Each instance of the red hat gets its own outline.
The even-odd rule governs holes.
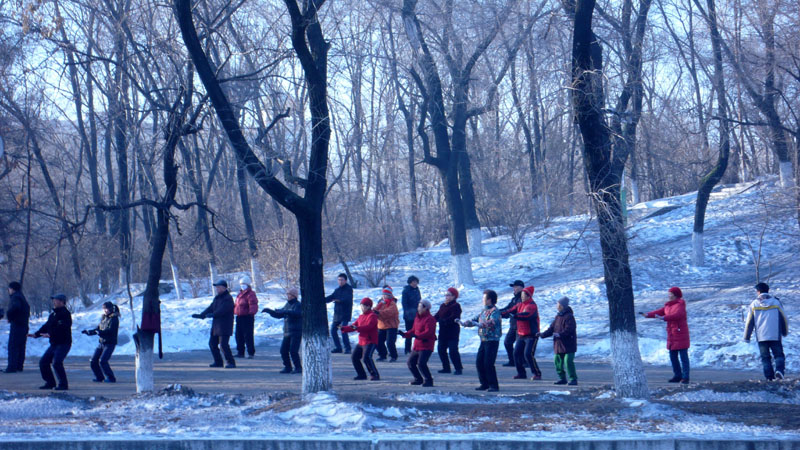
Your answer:
[[[672,287],[667,291],[673,294],[677,298],[682,298],[682,292],[680,288],[678,287]]]
[[[452,287],[451,287],[447,289],[447,293],[448,292],[453,295],[453,296],[456,300],[459,296],[459,292],[456,288]]]
[[[368,297],[364,297],[360,302],[361,305],[366,305],[370,307],[374,306],[373,305],[373,301]]]
[[[528,294],[528,296],[532,298],[534,293],[534,286],[531,285],[524,288],[523,291],[524,292]]]
[[[393,291],[391,287],[391,286],[386,285],[382,290],[382,294],[385,295],[389,295],[393,297]]]

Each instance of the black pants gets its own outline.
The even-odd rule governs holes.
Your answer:
[[[377,351],[381,359],[385,359],[388,354],[392,359],[396,359],[398,355],[396,347],[396,343],[398,328],[391,328],[389,329],[383,329],[379,330],[378,339]]]
[[[409,338],[405,338],[405,354],[407,354],[411,353],[412,343],[413,338],[411,337],[407,337]],[[406,331],[409,331],[413,329],[414,320],[413,319],[411,320],[404,320],[405,326]]]
[[[407,365],[415,380],[419,381],[424,379],[424,381],[432,383],[433,382],[433,378],[427,364],[433,352],[430,350],[424,350],[418,351],[414,350],[410,355],[407,361]]]
[[[349,340],[348,333],[339,330],[339,326],[345,326],[350,322],[347,320],[338,320],[334,319],[331,324],[330,333],[334,345],[334,349],[338,351],[342,351],[342,345],[343,343],[344,351],[349,352],[351,351],[351,344]],[[341,332],[342,342],[340,345],[339,334]]]
[[[48,386],[56,387],[56,379],[53,377],[53,369],[58,380],[58,387],[68,388],[68,382],[63,362],[71,348],[71,344],[50,345],[40,360],[39,365],[42,378]]]
[[[782,345],[782,341],[778,340],[773,341],[762,341],[758,343],[762,364],[763,371],[766,378],[770,380],[774,379],[775,370],[785,374],[785,357]],[[774,355],[775,366],[773,370],[772,359]]]
[[[460,354],[458,349],[459,337],[448,339],[439,339],[437,350],[442,363],[443,369],[446,372],[450,372],[450,363],[451,359],[455,371],[462,371],[463,367],[461,361]],[[449,359],[448,356],[448,350],[449,352]]]
[[[670,350],[669,354],[674,376],[674,377],[688,380],[690,377],[690,367],[688,353],[688,349],[684,349],[680,350]]]
[[[481,387],[499,388],[497,376],[495,367],[495,363],[499,347],[499,341],[482,341],[479,347],[476,358],[476,366],[478,374]]]
[[[507,355],[509,364],[514,364],[514,346],[516,339],[517,334],[516,327],[511,327],[508,331],[504,339],[504,345]]]
[[[358,344],[353,351],[351,358],[352,363],[358,377],[366,377],[366,373],[364,369],[364,365],[371,376],[379,378],[379,373],[372,358],[373,354],[376,349],[376,344],[368,344],[364,346]]]
[[[538,341],[538,338],[533,336],[517,337],[514,352],[514,358],[517,371],[519,376],[526,376],[524,362],[526,360],[534,376],[541,376],[541,372],[535,358],[535,353]]]
[[[22,371],[24,363],[27,338],[27,334],[29,330],[27,326],[16,325],[12,323],[10,327],[8,345],[8,362],[7,369],[10,371]]]
[[[292,369],[292,362],[294,365],[294,370],[302,370],[302,367],[299,352],[302,336],[301,334],[294,334],[292,335],[284,335],[280,350],[281,357],[285,368]]]
[[[95,351],[90,362],[90,366],[94,374],[96,380],[101,380],[105,379],[111,381],[116,381],[115,376],[110,366],[109,361],[115,349],[116,345],[110,345],[100,344]]]
[[[255,354],[254,335],[254,315],[242,315],[240,316],[236,316],[236,324],[235,337],[237,353],[237,356],[243,357],[245,353],[246,348],[248,355],[252,356]]]
[[[222,365],[223,363],[222,357],[220,353],[221,348],[227,363],[235,365],[235,362],[229,343],[230,336],[215,336],[212,334],[209,341],[209,345],[215,365]]]

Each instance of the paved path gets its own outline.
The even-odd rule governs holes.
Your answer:
[[[155,363],[155,380],[157,390],[177,382],[198,392],[236,394],[254,394],[266,392],[300,393],[301,376],[277,373],[282,367],[277,346],[258,347],[255,360],[237,359],[238,368],[234,369],[208,368],[211,358],[209,351],[195,351],[167,354]],[[123,398],[135,393],[133,356],[114,356],[110,362],[118,380],[117,384],[93,383],[88,356],[68,356],[65,363],[70,385],[69,394],[81,397],[100,396],[108,398]],[[430,389],[407,385],[411,378],[403,356],[395,363],[378,362],[377,367],[381,374],[381,381],[352,381],[354,374],[349,355],[333,354],[334,389],[341,394],[357,394],[361,392],[392,393],[411,392]],[[523,394],[537,391],[552,390],[556,378],[552,362],[548,359],[538,358],[543,374],[543,381],[513,380],[514,368],[499,366],[506,359],[503,350],[497,366],[501,395]],[[429,364],[434,376],[436,390],[474,394],[478,382],[474,364],[475,354],[461,355],[465,366],[464,375],[436,374],[441,367],[438,356],[434,353]],[[27,357],[24,372],[11,374],[0,373],[0,390],[38,395],[50,393],[37,389],[42,383],[38,368],[39,357]],[[576,388],[612,385],[611,366],[600,363],[581,363],[579,354],[576,363],[580,385]],[[761,374],[754,370],[692,369],[692,382],[705,382],[740,381],[759,378]],[[672,376],[671,369],[664,366],[647,366],[646,371],[651,388],[667,386],[666,380]],[[0,364],[5,368],[5,360],[0,358]]]

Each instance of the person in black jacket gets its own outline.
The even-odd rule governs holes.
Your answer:
[[[82,333],[90,336],[99,335],[99,344],[92,357],[90,365],[95,377],[92,381],[99,382],[116,383],[116,378],[110,366],[109,361],[117,344],[119,324],[119,308],[111,302],[107,301],[103,305],[104,314],[98,327],[88,330],[83,330]]]
[[[508,362],[502,365],[506,367],[515,367],[514,354],[514,347],[517,335],[517,325],[515,317],[511,317],[509,323],[509,329],[504,340],[504,345],[508,358]],[[523,281],[519,280],[516,280],[508,286],[513,287],[514,294],[510,302],[504,308],[500,309],[501,315],[506,314],[517,304],[521,302],[521,293],[525,286]]]
[[[268,308],[264,308],[261,312],[270,314],[273,318],[284,319],[284,335],[281,346],[280,352],[284,366],[280,373],[289,373],[298,374],[302,373],[302,367],[299,352],[302,335],[302,308],[301,303],[298,299],[299,293],[295,287],[287,291],[287,302],[282,308],[275,310]],[[294,365],[294,370],[292,367],[292,362]]]
[[[407,331],[413,328],[413,324],[416,317],[418,305],[421,299],[420,291],[418,287],[419,283],[419,279],[413,275],[408,278],[407,283],[402,292],[401,297],[401,303],[403,311],[403,318],[405,325]],[[405,338],[405,354],[407,355],[411,352],[412,342],[412,338]]]
[[[9,300],[8,311],[5,313],[10,325],[8,347],[8,363],[7,368],[2,371],[5,373],[22,372],[25,358],[26,341],[26,337],[29,331],[29,324],[30,308],[21,290],[21,283],[14,281],[8,284]]]
[[[342,353],[343,351],[339,338],[340,327],[348,324],[352,318],[353,296],[353,289],[347,282],[347,275],[344,273],[340,273],[337,278],[339,285],[332,294],[326,297],[326,303],[334,302],[334,312],[330,330],[330,334],[332,338],[334,346],[332,353]],[[348,333],[341,331],[343,345],[345,354],[351,353],[351,344],[349,340]]]
[[[45,383],[40,389],[68,390],[68,382],[63,363],[71,347],[72,342],[71,329],[72,321],[70,312],[66,307],[67,299],[64,294],[56,294],[51,297],[54,307],[46,322],[36,333],[27,335],[35,338],[48,337],[50,345],[40,360],[39,364],[41,375]],[[58,386],[51,370],[51,363],[58,379]]]
[[[229,292],[226,280],[220,280],[213,284],[217,293],[209,307],[199,314],[193,314],[192,317],[203,319],[209,317],[213,318],[212,323],[211,336],[209,341],[209,345],[214,361],[209,367],[223,367],[223,361],[220,352],[220,347],[228,364],[224,368],[235,368],[236,364],[229,343],[230,338],[233,334],[234,314],[234,300]]]

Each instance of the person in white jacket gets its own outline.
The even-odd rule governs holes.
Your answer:
[[[755,286],[758,296],[749,306],[749,311],[745,326],[744,341],[749,342],[754,331],[758,343],[764,374],[767,380],[783,379],[785,371],[785,358],[781,338],[788,335],[788,323],[783,310],[783,306],[779,299],[769,294],[769,287],[766,283],[760,282]],[[773,356],[775,361],[774,369],[772,362]]]

